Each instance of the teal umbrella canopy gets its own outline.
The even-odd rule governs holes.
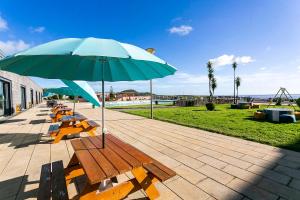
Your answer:
[[[164,77],[175,73],[176,69],[163,60],[148,52],[143,49],[133,45],[119,42],[111,39],[85,38],[68,38],[57,40],[34,47],[6,58],[0,61],[0,69],[27,76],[33,76],[54,79],[76,80],[95,81],[123,81],[146,80]]]
[[[94,105],[99,107],[100,105],[100,101],[99,103],[98,97],[97,97],[95,92],[91,87],[86,81],[76,81],[62,80],[69,88],[73,90],[76,95],[76,96],[80,96],[82,97],[93,104]]]
[[[87,82],[83,81],[73,81],[61,80],[69,87],[51,88],[46,89],[46,92],[51,93],[60,94],[58,95],[76,96],[80,96],[91,103],[96,106],[100,106],[100,103],[94,91]]]
[[[44,91],[43,94],[43,98],[46,98],[51,97],[57,95],[55,93],[47,92],[49,91]]]
[[[44,91],[48,93],[52,93],[62,95],[73,96],[77,96],[73,90],[71,88],[67,87],[62,87],[58,88],[48,88]]]

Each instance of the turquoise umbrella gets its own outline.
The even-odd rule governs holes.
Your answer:
[[[27,76],[34,76],[46,78],[71,80],[102,81],[102,136],[103,148],[105,139],[104,128],[104,81],[123,81],[146,80],[151,80],[155,78],[161,78],[175,73],[176,69],[163,60],[148,52],[143,49],[133,45],[116,41],[111,39],[85,38],[66,38],[57,40],[34,47],[1,60],[0,63],[0,69]]]
[[[46,87],[45,92],[58,94],[60,95],[75,96],[77,95],[72,91],[72,89],[68,87],[61,87],[59,88],[47,88]]]
[[[62,95],[65,95],[77,97],[80,96],[91,103],[96,106],[100,106],[100,103],[94,91],[89,84],[85,81],[75,81],[61,80],[69,87],[51,88],[46,89],[46,92],[50,92]],[[74,102],[73,113],[75,113],[75,100]]]
[[[43,94],[43,98],[46,98],[54,96],[55,94],[50,92],[44,91]]]
[[[100,103],[97,96],[96,95],[95,91],[92,88],[86,81],[76,81],[62,80],[63,83],[67,85],[70,89],[72,89],[75,94],[77,94],[74,96],[80,96],[94,105],[99,107],[100,105]]]

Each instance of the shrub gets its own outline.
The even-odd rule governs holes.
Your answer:
[[[296,101],[296,102],[299,108],[300,106],[300,99],[299,97]]]
[[[211,111],[215,110],[215,104],[210,102],[211,103],[207,103],[206,106],[207,110]]]
[[[277,106],[281,106],[282,104],[282,100],[283,99],[279,98],[276,103]]]

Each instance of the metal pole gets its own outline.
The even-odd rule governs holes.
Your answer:
[[[104,64],[105,60],[103,58],[102,60],[102,147],[105,148],[105,130],[104,126],[105,126],[104,120],[105,114],[104,116],[105,112],[104,114],[105,101],[104,88]]]
[[[105,102],[104,87],[104,80],[102,80],[102,146],[104,149],[105,145],[105,140],[104,125],[104,110]]]
[[[74,96],[73,105],[73,117],[75,114],[75,104],[77,97],[78,96]]]
[[[151,111],[150,116],[152,120],[153,118],[153,99],[152,84],[152,80],[150,80],[150,96],[151,94],[150,99],[150,107],[151,105],[150,111],[151,109],[150,113]],[[153,48],[148,48],[145,50],[151,54],[154,54],[155,53],[155,49]]]
[[[152,80],[150,80],[150,98],[151,112],[151,116],[150,116],[152,120],[153,118],[153,97],[152,84]]]

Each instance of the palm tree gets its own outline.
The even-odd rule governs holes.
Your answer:
[[[236,104],[236,98],[235,94],[236,90],[236,82],[235,84],[236,78],[235,77],[236,75],[235,74],[237,66],[237,63],[235,62],[233,62],[232,67],[234,71],[234,104]]]
[[[211,83],[212,95],[214,95],[214,92],[217,87],[217,81],[215,77],[214,77],[211,79]]]
[[[240,87],[241,83],[241,78],[239,77],[237,77],[235,81],[237,94],[236,96],[238,97],[238,88]]]
[[[211,88],[212,84],[212,80],[214,77],[214,70],[212,66],[212,63],[209,61],[207,64],[208,73],[209,85],[209,93],[210,95],[209,100],[211,103],[213,93],[212,92],[212,86]]]

